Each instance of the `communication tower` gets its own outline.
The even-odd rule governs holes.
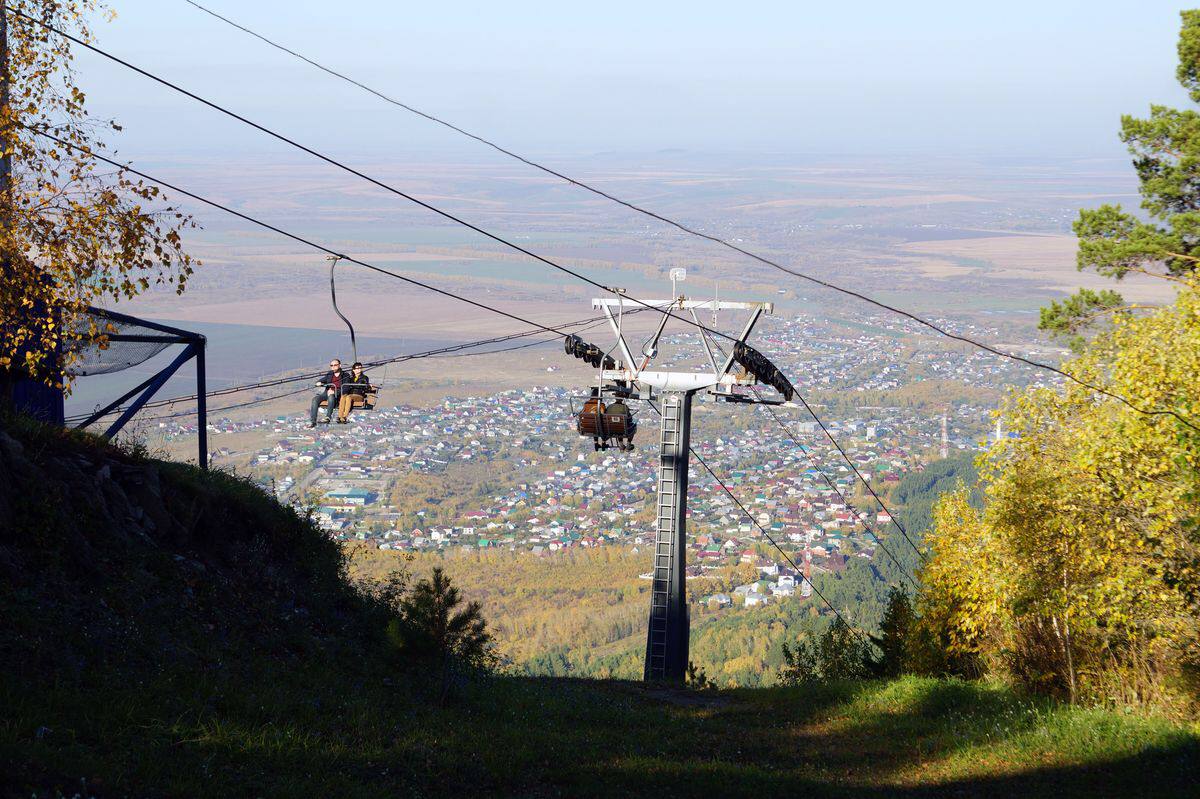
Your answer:
[[[944,459],[948,458],[949,452],[948,419],[948,409],[944,407],[941,419],[941,436],[940,457]]]

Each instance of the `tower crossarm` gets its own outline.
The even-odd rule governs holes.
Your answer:
[[[689,300],[684,297],[638,301],[636,305],[658,309],[664,313],[645,353],[634,353],[627,342],[622,324],[625,307],[631,302],[622,295],[612,298],[592,298],[592,307],[603,311],[616,340],[614,349],[618,350],[623,362],[618,369],[603,369],[601,379],[636,384],[662,391],[696,391],[715,388],[727,390],[735,385],[754,385],[754,379],[745,375],[735,377],[730,373],[735,361],[732,351],[719,363],[708,336],[714,334],[698,322],[697,311],[749,310],[749,317],[738,336],[732,339],[734,344],[744,344],[763,313],[774,313],[774,304],[770,302],[749,302],[725,300]],[[700,335],[712,369],[711,373],[691,372],[660,372],[647,369],[657,352],[657,345],[673,310],[687,311]]]
[[[747,302],[733,301],[672,299],[640,300],[636,301],[619,298],[592,298],[592,309],[602,309],[606,307],[618,307],[624,304],[631,307],[649,307],[665,310],[672,307],[688,310],[759,310],[769,314],[773,313],[774,304],[770,302]]]
[[[633,369],[603,370],[602,377],[605,381],[633,382],[661,391],[701,391],[718,387],[728,388],[737,385],[752,385],[756,382],[752,376],[741,376],[730,374],[716,375],[711,372],[676,372],[645,370],[640,372]]]

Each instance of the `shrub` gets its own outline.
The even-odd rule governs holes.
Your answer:
[[[785,664],[779,674],[780,683],[787,685],[795,685],[813,682],[864,678],[870,675],[874,665],[870,646],[860,633],[852,628],[839,616],[815,642],[802,639],[793,648],[785,644],[783,650]]]
[[[420,580],[408,591],[406,575],[393,574],[381,587],[381,595],[396,611],[388,627],[388,636],[399,652],[419,663],[432,666],[439,683],[439,698],[445,699],[453,676],[468,671],[491,671],[498,666],[498,658],[478,601],[465,602],[441,567],[434,567],[430,578]]]

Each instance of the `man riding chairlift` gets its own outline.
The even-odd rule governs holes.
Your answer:
[[[351,377],[350,373],[342,369],[340,359],[334,358],[329,365],[330,369],[324,376],[317,381],[317,385],[321,390],[314,395],[310,408],[310,428],[316,428],[319,408],[323,402],[327,408],[325,423],[329,424],[332,420],[334,411],[338,406],[343,386],[348,383]]]
[[[330,361],[330,369],[317,383],[319,390],[312,400],[310,408],[310,428],[316,428],[319,409],[323,403],[327,407],[325,424],[331,423],[335,408],[337,412],[337,423],[346,425],[353,407],[371,407],[367,396],[376,393],[376,388],[372,386],[361,362],[356,362],[350,371],[343,370],[340,360],[335,358]]]

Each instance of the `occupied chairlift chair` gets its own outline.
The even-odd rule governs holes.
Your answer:
[[[633,440],[637,430],[637,422],[626,402],[636,396],[623,381],[606,383],[603,377],[603,371],[616,369],[618,364],[611,355],[612,349],[607,354],[592,344],[586,343],[578,335],[571,335],[565,338],[564,348],[566,353],[582,360],[600,371],[600,377],[590,396],[583,400],[579,412],[574,411],[575,400],[571,402],[573,414],[576,418],[577,432],[582,436],[591,438],[597,451],[615,447],[623,451],[632,452],[635,448]],[[623,317],[623,302],[618,312],[617,325],[619,330]],[[614,400],[605,403],[605,395],[613,396]]]
[[[351,322],[340,310],[337,304],[335,278],[335,267],[341,256],[329,256],[330,266],[330,288],[332,305],[335,312],[348,328],[352,346],[353,358],[352,364],[358,362],[356,339],[355,332]],[[351,407],[350,414],[356,409],[369,412],[376,409],[379,397],[379,387],[366,383],[363,395],[363,401],[361,405],[356,404]],[[318,392],[322,392],[326,395],[319,404],[319,407],[329,409],[328,385],[317,383]],[[359,386],[363,384],[349,383],[343,385],[342,391],[333,399],[339,401],[349,386]]]
[[[581,409],[577,416],[577,430],[580,435],[592,438],[596,450],[607,449],[614,446],[624,451],[634,451],[633,439],[637,431],[637,421],[619,393],[615,401],[606,405],[602,396],[594,396],[585,400]]]

